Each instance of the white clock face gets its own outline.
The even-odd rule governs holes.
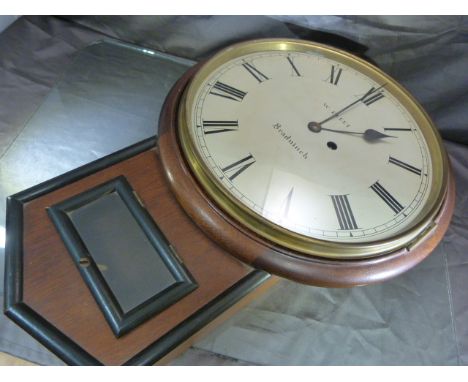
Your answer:
[[[410,114],[386,88],[385,84],[378,83],[352,67],[325,57],[318,53],[272,51],[245,55],[228,62],[217,68],[202,84],[196,92],[190,115],[189,130],[195,148],[216,181],[240,203],[266,219],[290,231],[309,237],[330,241],[365,243],[387,238],[405,230],[412,224],[427,200],[432,179],[432,166],[428,148],[420,129]]]

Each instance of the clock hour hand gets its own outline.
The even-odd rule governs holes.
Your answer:
[[[362,134],[364,139],[371,142],[382,138],[396,138],[396,136],[391,136],[380,132],[376,130],[371,129],[367,129],[363,134],[361,133]]]
[[[397,138],[394,136],[392,136],[385,134],[373,129],[368,129],[363,132],[359,132],[349,131],[338,130],[320,127],[315,126],[315,128],[311,128],[309,127],[310,130],[317,133],[321,131],[321,130],[338,133],[344,134],[357,135],[361,135],[366,141],[371,142],[376,141],[383,138]]]

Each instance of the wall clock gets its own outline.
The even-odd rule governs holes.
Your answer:
[[[160,120],[159,152],[173,191],[188,214],[210,237],[243,261],[265,270],[298,281],[323,286],[349,286],[381,281],[407,270],[428,255],[441,239],[453,212],[454,187],[448,159],[438,132],[428,116],[417,102],[401,85],[370,63],[349,53],[327,46],[307,41],[270,39],[244,42],[223,50],[188,73],[176,85],[166,101]]]
[[[5,272],[5,313],[69,364],[147,364],[167,362],[197,338],[279,280],[270,273],[315,286],[348,287],[382,281],[402,273],[427,257],[442,238],[453,212],[455,190],[449,162],[437,130],[423,109],[398,83],[366,61],[332,47],[299,40],[256,40],[233,45],[186,72],[169,93],[160,116],[159,137],[139,143],[7,198],[7,238]]]

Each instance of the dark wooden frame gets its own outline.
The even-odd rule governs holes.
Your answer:
[[[87,352],[27,305],[23,300],[23,208],[26,203],[51,192],[154,147],[157,141],[156,137],[152,137],[89,164],[11,196],[7,198],[6,226],[7,238],[5,253],[4,304],[4,313],[12,320],[66,363],[72,365],[98,365],[102,363]],[[157,362],[216,318],[266,281],[271,276],[264,271],[254,270],[242,279],[166,334],[127,361],[125,365],[150,365]]]
[[[136,198],[133,190],[124,176],[118,177],[72,197],[48,208],[48,213],[74,261],[76,266],[101,309],[115,335],[119,337],[125,334],[157,313],[163,310],[197,288],[196,282],[180,261],[167,240],[147,211],[142,206]],[[94,201],[103,195],[112,192],[116,192],[124,203],[176,281],[164,290],[153,296],[128,312],[124,313],[111,289],[105,280],[88,250],[85,242],[80,236],[68,214],[69,212]]]

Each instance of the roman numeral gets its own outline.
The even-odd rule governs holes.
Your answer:
[[[255,159],[250,153],[249,155],[221,169],[226,175],[230,181],[232,181],[239,175],[243,172],[253,164],[255,163]]]
[[[355,219],[350,206],[349,200],[347,195],[330,195],[338,220],[339,225],[341,230],[347,230],[358,229]]]
[[[393,164],[411,172],[420,176],[422,171],[422,170],[415,167],[390,156],[389,159],[389,163]]]
[[[337,85],[340,78],[342,72],[342,68],[338,68],[337,70],[333,64],[331,68],[331,73],[329,78],[329,82],[334,85]]]
[[[238,121],[213,121],[203,120],[203,130],[204,134],[212,134],[238,130]]]
[[[396,215],[404,209],[404,207],[382,186],[378,181],[369,187],[393,210],[394,211]]]
[[[243,63],[242,65],[256,80],[260,83],[269,79],[267,76],[266,76],[251,64],[249,63]]]
[[[366,106],[370,106],[373,103],[385,97],[383,93],[381,91],[377,91],[381,88],[375,89],[377,88],[372,87],[364,96],[361,100]]]
[[[228,85],[221,82],[217,81],[214,85],[210,93],[211,94],[225,98],[240,102],[244,98],[247,93]]]
[[[291,57],[288,54],[287,59],[291,66],[293,70],[293,75],[292,73],[293,77],[295,72],[296,76],[301,76]]]

